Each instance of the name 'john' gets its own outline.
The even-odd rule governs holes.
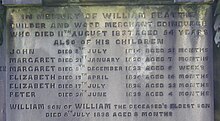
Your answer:
[[[35,50],[33,49],[13,49],[8,53],[11,54],[35,54]]]

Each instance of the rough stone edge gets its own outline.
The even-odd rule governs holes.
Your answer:
[[[13,0],[3,0],[2,3],[4,5],[41,5],[42,4],[42,0],[19,0],[21,1]]]
[[[219,77],[220,73],[219,71],[220,63],[219,64],[220,60],[220,54],[219,56],[220,50],[220,37],[219,39],[220,35],[220,0],[216,0],[214,4],[215,9],[214,10],[214,14],[213,16],[215,20],[214,19],[214,23],[213,27],[214,31],[215,32],[213,36],[214,36],[213,54],[214,58],[213,57],[214,69],[214,96],[215,98],[214,97],[215,105],[215,121],[220,121],[220,94],[218,93],[219,91],[220,81]]]
[[[175,3],[179,3],[192,2],[197,3],[210,2],[214,2],[214,0],[174,0]]]
[[[72,4],[79,5],[97,5],[101,4],[114,5],[118,4],[120,5],[124,5],[129,4],[127,5],[142,4],[172,4],[189,3],[207,3],[214,2],[214,0],[134,0],[136,1],[132,0],[18,0],[20,1],[14,0],[3,0],[3,5],[10,6],[28,5],[58,5],[63,4],[68,5]]]
[[[4,28],[5,24],[4,26],[5,18],[5,8],[2,4],[2,0],[0,0],[0,66],[6,66],[5,63],[5,48],[4,44],[5,46],[4,37],[4,30],[5,32]],[[5,118],[6,114],[5,107],[5,84],[6,72],[2,71],[0,71],[0,121],[4,121],[6,120]]]

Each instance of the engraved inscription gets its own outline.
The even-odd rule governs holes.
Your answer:
[[[0,71],[7,71],[6,89],[7,101],[6,107],[7,111],[7,121],[21,120],[24,121],[52,121],[56,120],[77,121],[97,121],[101,120],[112,121],[129,121],[133,120],[142,121],[190,121],[199,119],[202,121],[213,121],[213,104],[212,100],[213,96],[212,69],[212,30],[210,22],[211,9],[209,5],[145,5],[141,6],[74,6],[29,7],[8,8],[7,15],[7,50],[7,66],[0,66]]]

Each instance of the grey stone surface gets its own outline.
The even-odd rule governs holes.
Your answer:
[[[43,3],[46,5],[51,5],[66,4],[76,4],[91,5],[95,4],[102,5],[109,5],[114,4],[112,5],[123,4],[123,5],[130,4],[167,4],[175,2],[172,0],[43,0]]]
[[[5,88],[5,84],[4,86],[5,83],[4,82],[6,81],[0,80],[0,119],[1,121],[5,121],[5,99],[4,101],[5,97],[5,89],[4,91]],[[2,76],[1,72],[0,71],[0,76]]]
[[[49,7],[10,7],[7,11],[7,53],[7,66],[6,97],[7,121],[71,121],[147,121],[214,121],[213,86],[212,46],[213,30],[211,16],[212,10],[211,5],[188,5],[181,5],[113,6],[71,6]]]
[[[6,69],[5,58],[6,60],[6,52],[5,54],[6,43],[5,39],[6,39],[4,35],[6,33],[3,33],[5,24],[4,25],[5,15],[5,9],[1,4],[0,7],[0,121],[5,121],[5,98],[6,100],[5,95],[5,91]],[[1,3],[3,1],[1,0],[0,0]]]
[[[6,43],[5,38],[6,40],[5,36],[3,40],[2,35],[3,37],[3,33],[1,33],[1,39],[2,39],[0,45],[0,121],[5,121],[5,98],[6,100],[5,95],[6,93],[5,92],[6,76],[6,54],[7,56],[6,51]]]
[[[23,5],[30,4],[34,4],[32,5],[37,4],[42,4],[42,0],[4,0],[2,1],[4,5],[16,5],[16,4],[20,5],[25,4]]]
[[[19,5],[34,4],[32,5],[38,4],[53,5],[58,4],[79,3],[85,4],[85,3],[89,4],[94,3],[98,3],[102,2],[102,4],[118,4],[116,3],[131,4],[162,4],[172,3],[177,2],[175,3],[182,2],[210,2],[215,0],[136,0],[138,1],[130,0],[3,0],[3,4],[6,5]]]

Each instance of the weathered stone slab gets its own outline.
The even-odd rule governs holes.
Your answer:
[[[197,3],[205,3],[212,2],[215,0],[45,0],[43,1],[44,5],[65,4],[65,3],[72,4],[86,4],[91,5],[95,4],[98,5],[96,4],[109,5],[117,5],[122,4],[126,5],[135,4],[143,4],[141,5],[148,4],[163,4],[180,3],[184,3],[188,2]]]
[[[42,0],[3,0],[3,4],[6,5],[16,5],[25,4],[23,5],[30,4],[34,4],[32,5],[37,4],[42,4]]]
[[[1,93],[0,100],[0,120],[4,121],[5,119],[4,120],[5,114],[5,109],[4,111],[5,107],[5,103],[4,96],[5,98],[5,93],[4,89],[5,89],[4,85],[5,83],[4,82],[6,81],[0,80],[0,95]],[[0,75],[2,75],[1,73]]]
[[[173,0],[176,2],[214,2],[214,0]]]
[[[45,0],[43,1],[44,5],[51,5],[68,4],[72,4],[89,5],[119,5],[124,4],[122,5],[137,4],[144,4],[142,5],[147,4],[167,4],[174,3],[174,1],[172,0],[134,0],[136,1],[132,0]]]
[[[182,2],[213,2],[213,0],[134,0],[116,0],[3,0],[3,4],[6,5],[29,5],[33,4],[34,5],[39,4],[50,5],[71,4],[77,3],[84,4],[89,4],[96,3],[96,4],[101,2],[103,4],[135,4],[166,4]]]
[[[144,121],[148,120],[153,121],[214,121],[213,89],[212,46],[212,22],[211,17],[212,9],[210,5],[149,5],[147,6],[74,6],[52,7],[24,7],[8,8],[7,13],[7,51],[6,106],[6,121],[13,121],[17,120],[28,121],[52,121],[56,120],[89,121]]]
[[[6,46],[6,42],[3,42],[3,40],[4,32],[3,34],[4,28],[5,12],[4,7],[0,4],[0,119],[1,121],[5,121],[5,97],[6,91],[5,93],[5,88],[6,80],[5,82],[6,76],[6,60],[5,62],[6,56],[6,52],[5,54]],[[2,1],[0,0],[0,1],[1,4]]]

